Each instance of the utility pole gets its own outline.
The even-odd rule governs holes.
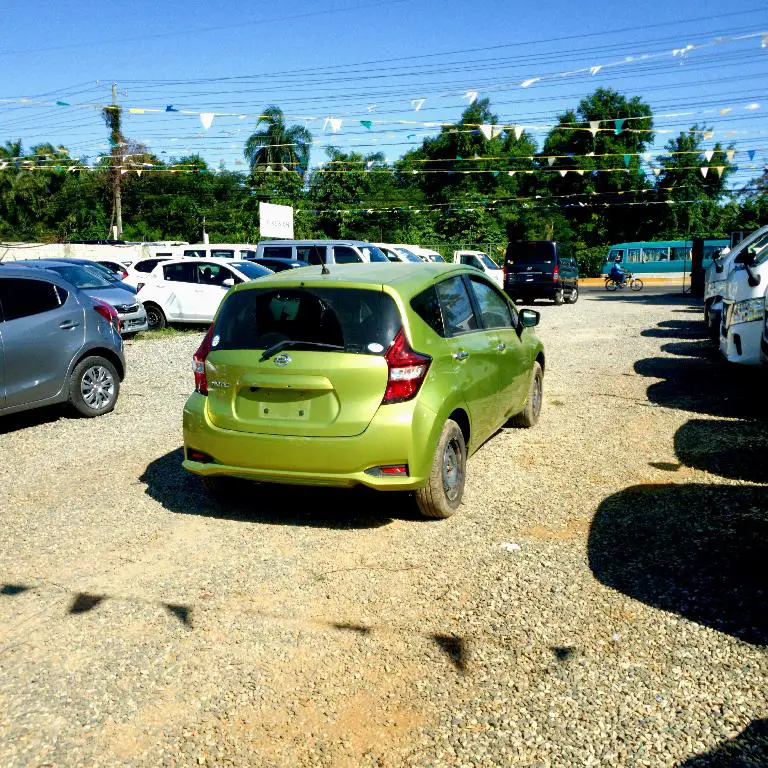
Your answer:
[[[121,148],[122,138],[120,114],[120,109],[117,102],[117,83],[112,83],[112,108],[113,118],[111,135],[112,151],[113,191],[117,239],[121,239],[123,235],[121,204],[121,171],[119,167],[121,164]]]

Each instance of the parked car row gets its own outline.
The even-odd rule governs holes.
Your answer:
[[[711,339],[718,345],[721,352],[728,362],[747,365],[768,364],[768,225],[755,231],[726,253],[721,253],[708,269],[705,282],[704,311]]]

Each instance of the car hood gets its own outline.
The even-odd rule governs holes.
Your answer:
[[[91,298],[103,301],[113,306],[124,305],[133,305],[139,302],[135,293],[120,287],[114,286],[105,287],[89,289],[81,289],[81,293],[83,293]]]

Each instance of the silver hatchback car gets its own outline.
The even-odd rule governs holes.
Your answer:
[[[0,263],[0,415],[68,401],[80,415],[90,417],[105,414],[114,408],[125,373],[125,365],[119,318],[114,307],[102,300],[91,298],[54,271]]]

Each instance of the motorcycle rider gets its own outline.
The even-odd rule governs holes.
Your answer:
[[[618,256],[614,261],[609,274],[610,278],[614,280],[619,285],[623,283],[625,275],[624,271],[621,267],[622,257]]]

